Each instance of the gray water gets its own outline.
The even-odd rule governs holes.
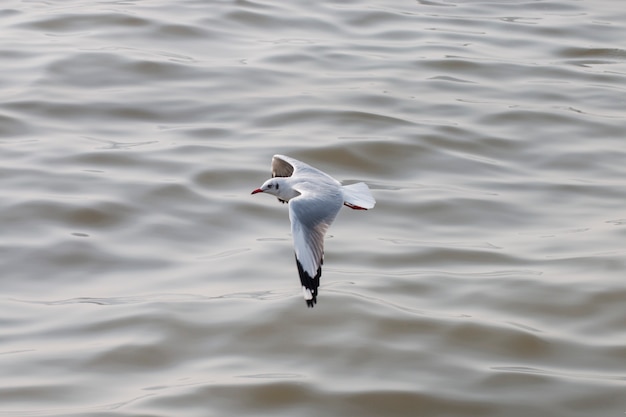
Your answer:
[[[551,416],[623,416],[626,411],[626,9],[620,0],[488,1],[60,1],[7,1],[0,11],[0,223],[0,415],[5,416]],[[270,159],[275,152],[298,158],[346,182],[367,181],[379,203],[373,211],[343,210],[329,231],[318,306],[308,310],[302,297],[293,255],[287,208],[268,196],[249,194],[270,176]]]

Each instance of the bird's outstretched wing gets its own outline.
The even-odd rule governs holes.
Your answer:
[[[272,177],[283,177],[300,176],[309,178],[313,181],[317,181],[332,182],[332,183],[340,186],[341,183],[324,172],[305,163],[296,159],[283,155],[277,155],[279,154],[273,156],[272,161]]]
[[[301,195],[290,200],[289,205],[289,214],[293,238],[296,261],[305,299],[309,307],[313,307],[316,302],[320,280],[324,249],[324,236],[329,226],[333,222],[343,203],[341,191],[337,188],[326,193],[310,192],[304,187],[299,190]]]

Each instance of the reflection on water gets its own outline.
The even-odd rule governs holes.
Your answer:
[[[624,47],[626,10],[616,1],[461,2],[457,1],[384,2],[183,2],[79,2],[74,5],[9,1],[3,10],[0,79],[0,175],[2,179],[2,311],[0,416],[314,415],[440,415],[557,416],[622,415],[626,410],[626,320],[623,315],[625,255],[626,149],[623,144],[626,72]],[[322,288],[324,295],[314,312],[304,307],[294,270],[287,208],[270,200],[251,199],[248,192],[269,175],[271,155],[288,154],[331,173],[347,183],[367,181],[379,204],[366,217],[342,215],[329,231]]]

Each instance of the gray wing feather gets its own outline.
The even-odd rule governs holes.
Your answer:
[[[272,160],[272,178],[277,177],[291,177],[294,171],[294,166],[288,162],[280,155],[275,155]]]

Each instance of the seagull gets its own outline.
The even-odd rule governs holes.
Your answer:
[[[325,233],[343,205],[356,210],[365,210],[373,208],[376,203],[367,185],[362,182],[343,186],[340,182],[323,172],[305,163],[285,155],[274,155],[272,161],[272,178],[266,181],[261,187],[254,190],[251,194],[266,193],[276,196],[280,202],[288,204],[296,261],[304,297],[308,307],[312,307],[316,304],[323,260],[323,246]]]

